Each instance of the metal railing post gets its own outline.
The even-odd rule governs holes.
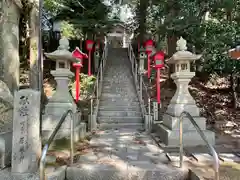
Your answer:
[[[102,64],[101,62],[100,71],[100,81],[102,82],[103,77],[103,73]]]
[[[152,99],[148,98],[148,117],[149,127],[148,128],[150,129],[148,129],[150,132],[151,120],[151,100]]]
[[[93,99],[91,97],[90,104],[90,112],[91,120],[92,122],[93,110]]]
[[[73,113],[72,116],[70,124],[70,142],[71,140],[70,144],[71,142],[70,147],[70,165],[73,165],[74,155],[74,122],[76,119],[77,118],[75,114],[75,116],[73,116]]]
[[[99,95],[99,82],[97,81],[99,81],[97,76],[96,81],[96,98],[98,101]]]
[[[183,117],[180,117],[179,128],[180,128],[179,131],[179,145],[180,147],[179,152],[180,164],[180,168],[182,168],[183,164],[183,122],[182,121]]]
[[[142,103],[143,96],[142,98],[142,84],[143,78],[142,80],[142,75],[140,73],[139,81],[139,85],[140,97],[142,99],[140,99]]]
[[[137,74],[138,76],[137,68],[138,70],[137,65],[136,63],[135,65],[135,75],[134,73],[135,77],[135,81],[137,85],[138,83],[138,79]]]
[[[196,129],[202,139],[206,144],[211,153],[211,154],[213,157],[213,163],[215,174],[215,180],[219,180],[219,160],[218,155],[213,146],[210,144],[209,143],[205,135],[193,118],[188,112],[184,111],[180,114],[179,123],[179,146],[180,144],[179,151],[180,160],[179,165],[181,169],[183,165],[183,130],[183,121],[184,117],[188,118],[189,120],[193,125]]]

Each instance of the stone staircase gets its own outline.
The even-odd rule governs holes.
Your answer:
[[[139,101],[136,94],[136,90],[133,83],[133,79],[130,68],[130,63],[127,56],[127,49],[112,49],[109,53],[109,57],[107,61],[106,67],[103,79],[103,84],[102,95],[100,99],[99,109],[98,116],[98,121],[100,129],[112,128],[129,127],[142,128],[143,124],[143,118],[141,113]]]
[[[46,180],[54,179],[61,180],[202,180],[205,178],[200,178],[193,172],[189,170],[189,165],[182,169],[175,166],[174,159],[179,158],[178,153],[172,154],[167,153],[163,148],[160,148],[158,140],[153,138],[154,134],[149,134],[143,131],[143,119],[140,108],[140,103],[137,98],[136,91],[133,82],[133,78],[130,69],[130,63],[128,59],[126,49],[110,49],[103,80],[102,93],[100,100],[98,115],[99,130],[94,133],[89,143],[89,147],[86,152],[78,154],[76,152],[73,166],[59,166],[55,164],[47,166],[46,171]],[[10,168],[0,170],[0,180],[39,180],[39,174],[26,174],[22,176],[18,175],[13,175]],[[62,152],[69,153],[69,146],[68,148]],[[199,173],[204,174],[205,169]],[[179,160],[176,160],[177,164]],[[206,168],[211,169],[211,167]],[[225,179],[225,177],[220,179]]]
[[[129,180],[187,180],[189,177],[189,173],[188,169],[181,169],[168,165],[168,159],[165,153],[158,146],[149,134],[143,131],[143,119],[140,108],[140,103],[137,97],[132,75],[130,70],[131,66],[127,56],[127,49],[110,49],[103,80],[102,93],[101,95],[97,119],[99,125],[99,129],[89,142],[92,149],[85,154],[80,156],[76,163],[72,167],[68,167],[66,171],[66,180],[73,180]]]

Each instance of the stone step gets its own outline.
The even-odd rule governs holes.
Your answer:
[[[181,180],[188,179],[188,170],[186,169],[175,168],[162,164],[155,164],[148,162],[130,162],[126,164],[120,160],[118,160],[114,163],[109,161],[109,164],[97,163],[84,163],[79,165],[75,165],[75,167],[71,167],[67,168],[66,177],[67,180],[85,180],[87,179],[92,180],[96,180],[100,179],[105,180],[169,180]]]
[[[100,116],[97,118],[99,123],[117,123],[115,124],[122,123],[143,123],[143,118],[141,116],[135,117],[110,117],[104,116]]]
[[[109,103],[113,103],[120,102],[124,103],[127,102],[137,104],[139,104],[139,101],[137,97],[133,98],[132,97],[118,98],[112,98],[104,97],[106,98],[101,97],[100,100],[100,102],[105,103],[103,102]]]
[[[115,99],[122,98],[129,98],[127,97],[131,98],[135,98],[136,97],[137,98],[136,94],[133,93],[129,95],[130,94],[124,93],[127,95],[115,93],[108,93],[104,92],[101,94],[101,98],[117,98]]]
[[[104,100],[105,101],[101,100],[100,101],[100,106],[103,105],[107,105],[108,104],[114,106],[124,105],[127,106],[140,106],[139,102],[124,101],[123,100],[121,101],[114,101],[106,100],[108,101]]]
[[[108,111],[139,111],[141,110],[139,105],[135,106],[119,105],[115,105],[113,106],[109,104],[107,105],[100,105],[99,108],[100,112],[101,110]]]
[[[107,85],[103,84],[102,88],[103,86],[103,89],[109,89],[114,88],[125,89],[134,88],[134,86],[131,82],[131,84],[125,84],[125,85],[120,83],[118,84],[113,84],[109,85],[111,84]]]
[[[118,85],[122,84],[120,85],[131,85],[132,84],[132,80],[130,79],[125,79],[129,77],[124,77],[121,79],[116,80],[112,79],[113,80],[104,79],[103,82],[104,85],[112,85],[113,84]]]
[[[133,78],[130,74],[128,75],[122,76],[118,78],[115,78],[111,75],[105,75],[103,79],[103,82],[106,83],[118,83],[116,84],[123,83],[131,83],[132,80],[133,82]]]
[[[119,129],[123,128],[128,129],[126,128],[134,129],[132,128],[137,129],[143,129],[144,124],[142,123],[102,123],[100,124],[99,125],[99,129]]]
[[[0,170],[0,179],[3,180],[40,180],[39,177],[39,171],[34,173],[11,173],[11,167],[3,169]],[[52,179],[53,180],[66,180],[65,174],[66,174],[67,167],[66,165],[62,166],[56,165],[58,164],[55,164],[51,165],[46,165],[45,170],[45,177],[44,179],[48,180]]]
[[[115,89],[117,88],[105,89],[103,87],[102,91],[103,93],[118,94],[123,95],[127,95],[132,97],[136,96],[136,90],[134,88],[126,89]]]
[[[105,90],[107,89],[104,90],[103,88],[102,92],[104,93],[108,93],[118,95],[118,94],[122,96],[127,96],[128,94],[128,97],[133,97],[137,96],[136,91],[137,90],[133,89],[127,90],[128,89],[124,90],[109,89]]]
[[[124,88],[128,87],[132,87],[131,86],[133,87],[134,86],[132,82],[131,81],[127,82],[126,83],[123,79],[122,81],[116,82],[108,82],[110,83],[105,82],[103,83],[103,87],[113,87],[111,86],[118,87],[126,87]]]
[[[123,95],[129,94],[130,97],[131,95],[133,96],[135,95],[136,97],[136,89],[134,88],[124,88],[126,89],[122,88],[117,88],[113,87],[111,88],[104,88],[103,87],[102,92],[107,93],[109,93],[122,94],[120,95],[125,94]]]
[[[99,117],[100,116],[112,117],[116,116],[120,117],[118,116],[123,117],[128,117],[131,116],[129,117],[139,116],[137,117],[141,116],[141,112],[139,111],[113,111],[99,110],[98,113]]]

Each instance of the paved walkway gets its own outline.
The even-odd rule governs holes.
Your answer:
[[[166,179],[177,180],[185,179],[187,175],[187,171],[182,170],[178,168],[173,168],[163,163],[169,162],[166,156],[163,152],[147,134],[143,132],[140,132],[134,129],[120,129],[118,130],[106,130],[98,132],[95,137],[94,136],[90,142],[92,149],[92,151],[85,155],[81,156],[77,163],[72,167],[67,169],[67,178],[70,180],[83,180],[84,178],[94,180],[94,179],[113,180],[117,179],[126,180],[159,180]]]

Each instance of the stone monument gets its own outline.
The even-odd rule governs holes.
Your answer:
[[[215,136],[213,132],[206,130],[206,119],[199,116],[200,112],[188,90],[188,85],[191,80],[191,78],[195,76],[195,72],[190,72],[190,63],[201,58],[201,55],[197,55],[187,51],[187,45],[186,47],[187,42],[181,37],[177,42],[177,52],[166,62],[169,64],[174,64],[175,68],[175,72],[171,76],[171,77],[177,85],[177,89],[175,94],[171,100],[166,112],[163,116],[163,123],[157,125],[158,133],[160,133],[160,137],[164,144],[168,146],[179,146],[179,119],[180,115],[184,110],[190,113],[200,128],[206,136],[210,144],[215,144]],[[185,146],[190,146],[205,145],[205,142],[203,141],[193,125],[187,118],[184,118],[183,123],[183,142]]]
[[[45,113],[43,117],[42,127],[42,131],[43,139],[49,138],[51,132],[53,131],[60,120],[62,116],[67,110],[71,110],[74,114],[74,125],[75,131],[74,136],[76,142],[79,138],[79,132],[85,131],[86,125],[80,122],[81,113],[77,111],[77,107],[69,91],[68,87],[70,79],[74,74],[70,71],[70,67],[72,62],[77,62],[77,60],[72,57],[72,52],[68,51],[69,47],[69,41],[64,36],[59,42],[59,46],[57,50],[51,53],[45,53],[46,56],[52,60],[56,61],[56,70],[52,70],[51,73],[54,76],[57,83],[56,91],[49,100],[47,105],[45,107]],[[62,125],[56,137],[57,138],[70,137],[70,118],[73,118],[68,114],[65,121]]]
[[[38,164],[41,154],[41,150],[40,127],[40,96],[41,96],[40,92],[30,89],[25,89],[16,92],[14,96],[14,111],[13,126],[12,149],[12,173],[16,175],[24,173],[33,173],[37,172],[38,168]]]

